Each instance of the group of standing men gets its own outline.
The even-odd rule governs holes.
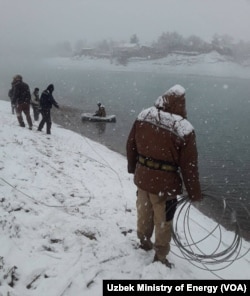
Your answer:
[[[187,120],[185,90],[181,85],[175,85],[158,97],[153,106],[142,111],[137,117],[129,133],[126,146],[128,165],[128,172],[134,175],[134,182],[137,187],[137,235],[140,242],[140,247],[146,251],[154,249],[155,253],[153,261],[161,263],[167,267],[172,268],[173,264],[166,258],[170,251],[170,245],[172,230],[172,224],[178,201],[177,197],[183,193],[184,184],[190,201],[197,202],[203,199],[199,178],[198,165],[198,156],[195,131],[191,123]],[[21,75],[17,75],[13,78],[12,87],[9,93],[13,109],[15,108],[18,121],[21,127],[25,127],[21,112],[25,114],[30,129],[32,129],[32,121],[30,115],[30,103],[34,111],[34,120],[38,120],[40,110],[42,117],[38,127],[40,132],[46,122],[48,135],[51,130],[51,121],[50,110],[53,105],[59,109],[58,103],[53,98],[54,85],[50,84],[42,93],[39,100],[39,89],[36,87],[31,97],[29,87],[22,79]],[[102,104],[98,103],[99,110],[94,114],[98,116],[106,116],[101,114]],[[151,240],[155,230],[155,243]]]
[[[59,108],[58,104],[53,97],[54,85],[50,84],[42,93],[39,99],[39,88],[35,88],[31,95],[30,89],[28,84],[24,82],[21,75],[15,75],[11,84],[11,88],[8,94],[11,101],[12,114],[16,113],[17,118],[18,122],[21,127],[25,127],[25,125],[22,113],[24,113],[30,130],[32,130],[33,125],[30,113],[30,105],[33,109],[34,118],[34,122],[39,120],[39,114],[41,113],[42,117],[37,130],[41,132],[46,123],[46,130],[47,134],[51,134],[51,128],[52,124],[51,117],[51,109],[53,105],[57,108]]]

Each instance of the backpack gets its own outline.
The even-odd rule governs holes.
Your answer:
[[[18,98],[18,103],[27,102],[29,103],[31,99],[31,95],[30,93],[29,86],[25,83],[23,82],[17,86],[18,88],[18,93],[16,94]]]

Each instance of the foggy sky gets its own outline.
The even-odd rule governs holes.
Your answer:
[[[104,39],[118,41],[124,40],[128,42],[133,34],[137,34],[141,43],[156,41],[163,32],[171,32],[176,31],[185,37],[196,35],[207,41],[211,40],[214,34],[227,34],[233,37],[236,41],[243,40],[250,41],[250,0],[245,0],[0,0],[0,48],[9,48],[30,47],[41,44],[46,45],[69,40],[73,44],[78,40],[84,40],[88,42],[100,41]]]

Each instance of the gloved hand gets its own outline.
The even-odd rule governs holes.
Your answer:
[[[170,221],[174,219],[173,218],[177,208],[177,199],[175,198],[176,199],[167,200],[166,203],[166,221]]]

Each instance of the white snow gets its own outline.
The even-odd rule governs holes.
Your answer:
[[[248,279],[250,274],[249,243],[242,239],[239,259],[232,262],[226,260],[224,268],[222,263],[215,272],[208,271],[217,265],[201,269],[198,264],[192,264],[182,256],[177,246],[172,242],[169,258],[176,266],[171,270],[158,263],[152,263],[154,251],[146,252],[135,247],[138,243],[136,235],[136,189],[133,183],[133,176],[128,174],[126,159],[121,155],[112,151],[101,145],[69,130],[65,130],[56,124],[52,124],[52,135],[36,131],[37,122],[31,132],[27,127],[23,128],[18,126],[16,116],[10,113],[10,102],[0,101],[0,229],[0,296],[25,296],[59,296],[102,295],[102,280],[107,279],[219,279]],[[234,238],[234,233],[221,228],[221,232],[216,230],[199,246],[207,254],[217,253],[218,242],[220,241],[220,250],[229,247]],[[215,226],[215,222],[201,214],[198,210],[193,207],[189,216],[190,227],[197,241],[205,237]],[[178,234],[185,240],[183,224],[178,225]]]
[[[158,108],[158,109],[163,108],[164,104],[164,101],[162,96],[159,96],[156,100],[154,106]]]
[[[169,95],[174,94],[178,96],[183,96],[185,94],[185,90],[183,86],[182,88],[182,86],[177,84],[178,85],[175,85],[165,92],[164,95],[168,95],[167,94]]]
[[[149,122],[156,125],[160,125],[161,127],[171,131],[174,133],[178,136],[182,138],[186,135],[190,134],[194,129],[192,125],[189,121],[185,119],[181,116],[175,114],[171,114],[158,109],[154,106],[149,108],[145,109],[138,115],[137,119],[143,121]],[[160,103],[160,102],[158,97],[155,103],[156,105]]]

